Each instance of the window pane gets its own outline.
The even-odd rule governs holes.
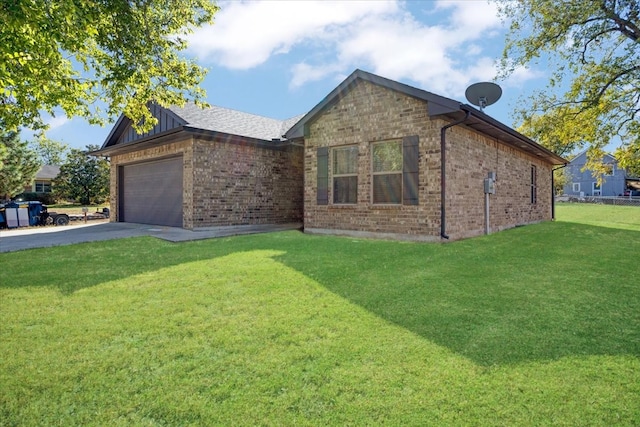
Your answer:
[[[401,141],[395,141],[391,142],[374,144],[372,148],[373,150],[373,172],[388,172],[401,171],[403,162]]]
[[[386,175],[373,175],[373,203],[385,203],[396,204],[401,202],[402,196],[402,174],[390,174]]]
[[[337,177],[333,179],[333,202],[336,204],[353,204],[357,203],[357,176],[350,176],[346,177]]]
[[[357,173],[357,166],[358,146],[351,146],[349,147],[337,148],[333,150],[333,175],[352,174]]]

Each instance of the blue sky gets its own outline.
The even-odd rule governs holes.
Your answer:
[[[506,26],[498,16],[496,6],[483,0],[443,1],[303,1],[217,2],[221,7],[213,25],[198,30],[190,39],[190,47],[186,54],[210,71],[203,83],[210,104],[279,119],[284,119],[306,112],[318,103],[347,76],[358,68],[441,95],[465,102],[464,89],[477,81],[493,81],[496,75],[496,63],[502,51]],[[545,87],[547,71],[541,69],[519,69],[506,81],[497,81],[503,89],[503,97],[495,104],[484,111],[507,125],[514,125],[510,111],[535,90]],[[50,121],[49,138],[64,142],[75,148],[82,148],[88,144],[102,144],[112,127],[91,126],[79,118],[54,117]]]

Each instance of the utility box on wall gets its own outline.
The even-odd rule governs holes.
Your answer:
[[[495,194],[495,180],[491,178],[485,178],[484,181],[484,193],[487,194]]]

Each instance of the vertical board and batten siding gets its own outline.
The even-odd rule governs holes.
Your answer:
[[[151,136],[182,126],[187,123],[168,110],[165,109],[156,104],[152,104],[150,107],[151,113],[158,119],[158,123],[148,132],[139,135],[130,124],[126,128],[118,140],[116,144],[122,144],[132,142],[136,140]]]

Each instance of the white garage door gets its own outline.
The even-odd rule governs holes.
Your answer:
[[[119,196],[120,202],[119,215],[119,221],[138,223],[182,227],[183,213],[183,157],[178,157],[123,166],[119,170]]]

